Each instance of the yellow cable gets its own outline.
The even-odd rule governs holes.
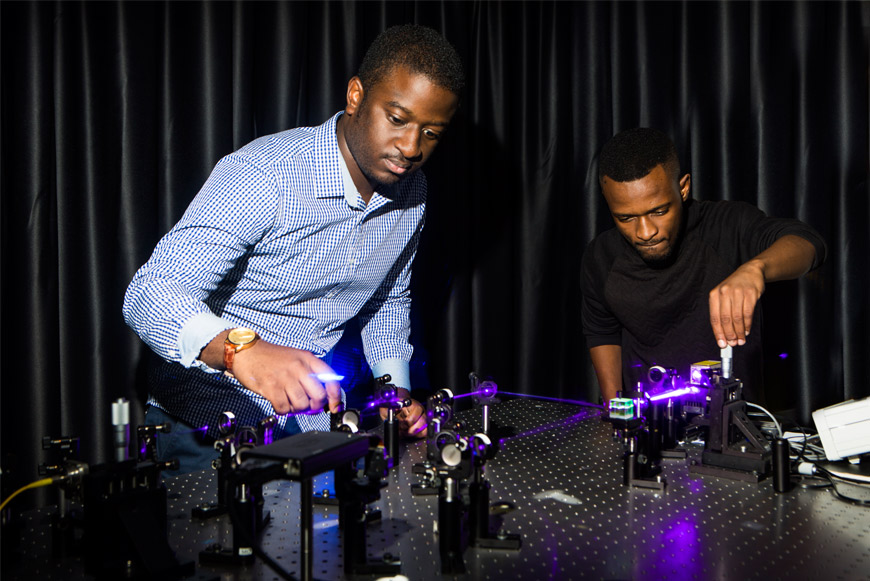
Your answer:
[[[45,486],[53,483],[56,479],[49,477],[51,478],[47,478],[35,481],[19,489],[13,493],[4,501],[0,505],[0,511],[2,511],[11,500],[23,491],[34,488]]]

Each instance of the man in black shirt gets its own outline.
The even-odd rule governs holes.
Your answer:
[[[760,308],[755,308],[768,282],[797,278],[823,263],[826,250],[823,239],[810,227],[800,221],[770,218],[753,206],[740,202],[707,202],[690,200],[691,175],[681,175],[675,147],[668,137],[655,129],[639,128],[617,134],[603,148],[599,157],[599,181],[616,227],[596,237],[587,248],[582,261],[582,325],[605,404],[624,388],[633,387],[652,364],[675,369],[685,378],[692,363],[715,358],[724,346],[734,346],[734,375],[743,380],[746,397],[751,400],[760,392],[761,366],[761,343],[759,333],[749,334],[760,322]]]

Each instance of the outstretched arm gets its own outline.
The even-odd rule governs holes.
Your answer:
[[[777,240],[768,248],[736,269],[733,273],[709,293],[709,308],[711,325],[719,347],[743,345],[751,329],[752,319],[756,304],[765,290],[765,283],[797,278],[809,271],[813,264],[816,252],[813,244],[800,236],[786,235]]]
[[[308,351],[273,344],[260,339],[255,345],[236,354],[233,363],[233,376],[244,386],[268,399],[277,414],[315,412],[326,408],[334,412],[341,403],[340,386],[336,381],[320,381],[313,376],[323,373],[334,375],[334,371],[323,361]],[[225,331],[213,339],[201,352],[200,359],[212,369],[223,369],[224,342],[229,332]]]
[[[590,355],[598,380],[605,406],[611,399],[615,398],[622,387],[622,358],[620,345],[602,345],[590,348]]]
[[[422,216],[414,232],[382,284],[360,314],[361,334],[366,354],[375,377],[389,374],[401,397],[410,399],[410,383],[409,362],[413,349],[409,343],[411,298],[409,287],[413,263],[423,225]],[[421,438],[427,436],[427,420],[424,407],[420,402],[411,399],[411,405],[401,409],[398,413],[400,432],[402,436]],[[380,416],[385,419],[388,415],[388,408],[380,408]]]

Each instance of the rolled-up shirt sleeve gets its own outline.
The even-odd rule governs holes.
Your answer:
[[[136,273],[126,292],[123,308],[124,321],[164,360],[178,362],[188,367],[199,364],[196,358],[203,347],[220,332],[238,325],[215,314],[205,301],[236,262],[261,238],[274,219],[277,195],[273,177],[246,159],[231,154],[220,161],[182,218],[158,244],[149,260]]]

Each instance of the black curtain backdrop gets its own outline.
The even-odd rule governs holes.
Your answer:
[[[502,390],[597,402],[597,388],[580,328],[578,269],[584,246],[611,223],[597,184],[596,151],[617,131],[639,125],[654,126],[674,136],[685,170],[693,174],[694,198],[746,200],[773,215],[797,217],[819,229],[830,246],[826,265],[801,281],[771,284],[764,298],[767,405],[809,423],[812,409],[870,394],[865,370],[870,352],[868,144],[868,2],[429,2],[2,2],[2,141],[0,147],[2,202],[2,423],[3,493],[37,478],[42,436],[79,436],[84,459],[94,462],[110,458],[110,403],[121,396],[133,401],[134,423],[141,422],[147,348],[121,320],[122,297],[133,274],[184,210],[219,158],[260,135],[321,122],[344,106],[345,87],[373,38],[387,26],[414,21],[437,28],[456,46],[466,65],[469,83],[460,113],[426,170],[430,183],[429,217],[414,276],[415,387],[466,389],[470,370],[494,376]]]

